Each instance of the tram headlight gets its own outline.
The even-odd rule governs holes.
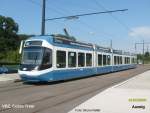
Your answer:
[[[37,71],[39,67],[40,66],[36,66],[33,70],[33,71]]]

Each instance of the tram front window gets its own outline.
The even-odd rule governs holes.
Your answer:
[[[51,49],[44,48],[38,47],[27,47],[29,48],[24,48],[23,52],[22,61],[20,68],[20,70],[28,71],[30,70],[34,70],[36,69],[41,70],[49,68],[52,66],[52,53]]]
[[[41,64],[42,59],[42,55],[43,51],[42,48],[38,48],[34,49],[30,48],[25,48],[23,52],[22,63],[23,64],[33,64],[37,65]]]

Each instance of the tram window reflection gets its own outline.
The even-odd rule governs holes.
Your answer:
[[[57,61],[57,66],[56,64],[57,68],[65,68],[66,66],[66,52],[64,51],[57,51],[57,56],[56,54],[57,59],[56,57]]]
[[[78,67],[84,67],[85,65],[85,54],[83,53],[78,53]]]

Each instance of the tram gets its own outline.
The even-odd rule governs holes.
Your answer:
[[[94,44],[88,43],[79,42],[74,40],[67,39],[65,36],[59,35],[46,35],[44,36],[35,36],[30,38],[26,40],[25,41],[22,48],[22,60],[18,72],[20,76],[23,81],[36,82],[48,82],[55,81],[64,80],[82,77],[89,76],[93,76],[97,74],[100,74],[114,72],[128,69],[135,68],[136,66],[136,58],[135,54],[132,54],[128,52],[124,52],[120,50],[116,50],[109,48],[102,47]]]

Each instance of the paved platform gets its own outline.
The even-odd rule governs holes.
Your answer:
[[[88,100],[76,107],[68,113],[150,113],[150,71],[147,71],[134,77],[128,80],[116,85],[112,87],[107,89],[100,93]]]
[[[15,81],[20,80],[20,78],[18,74],[19,73],[14,73],[12,74],[0,74],[0,83],[10,81]]]

